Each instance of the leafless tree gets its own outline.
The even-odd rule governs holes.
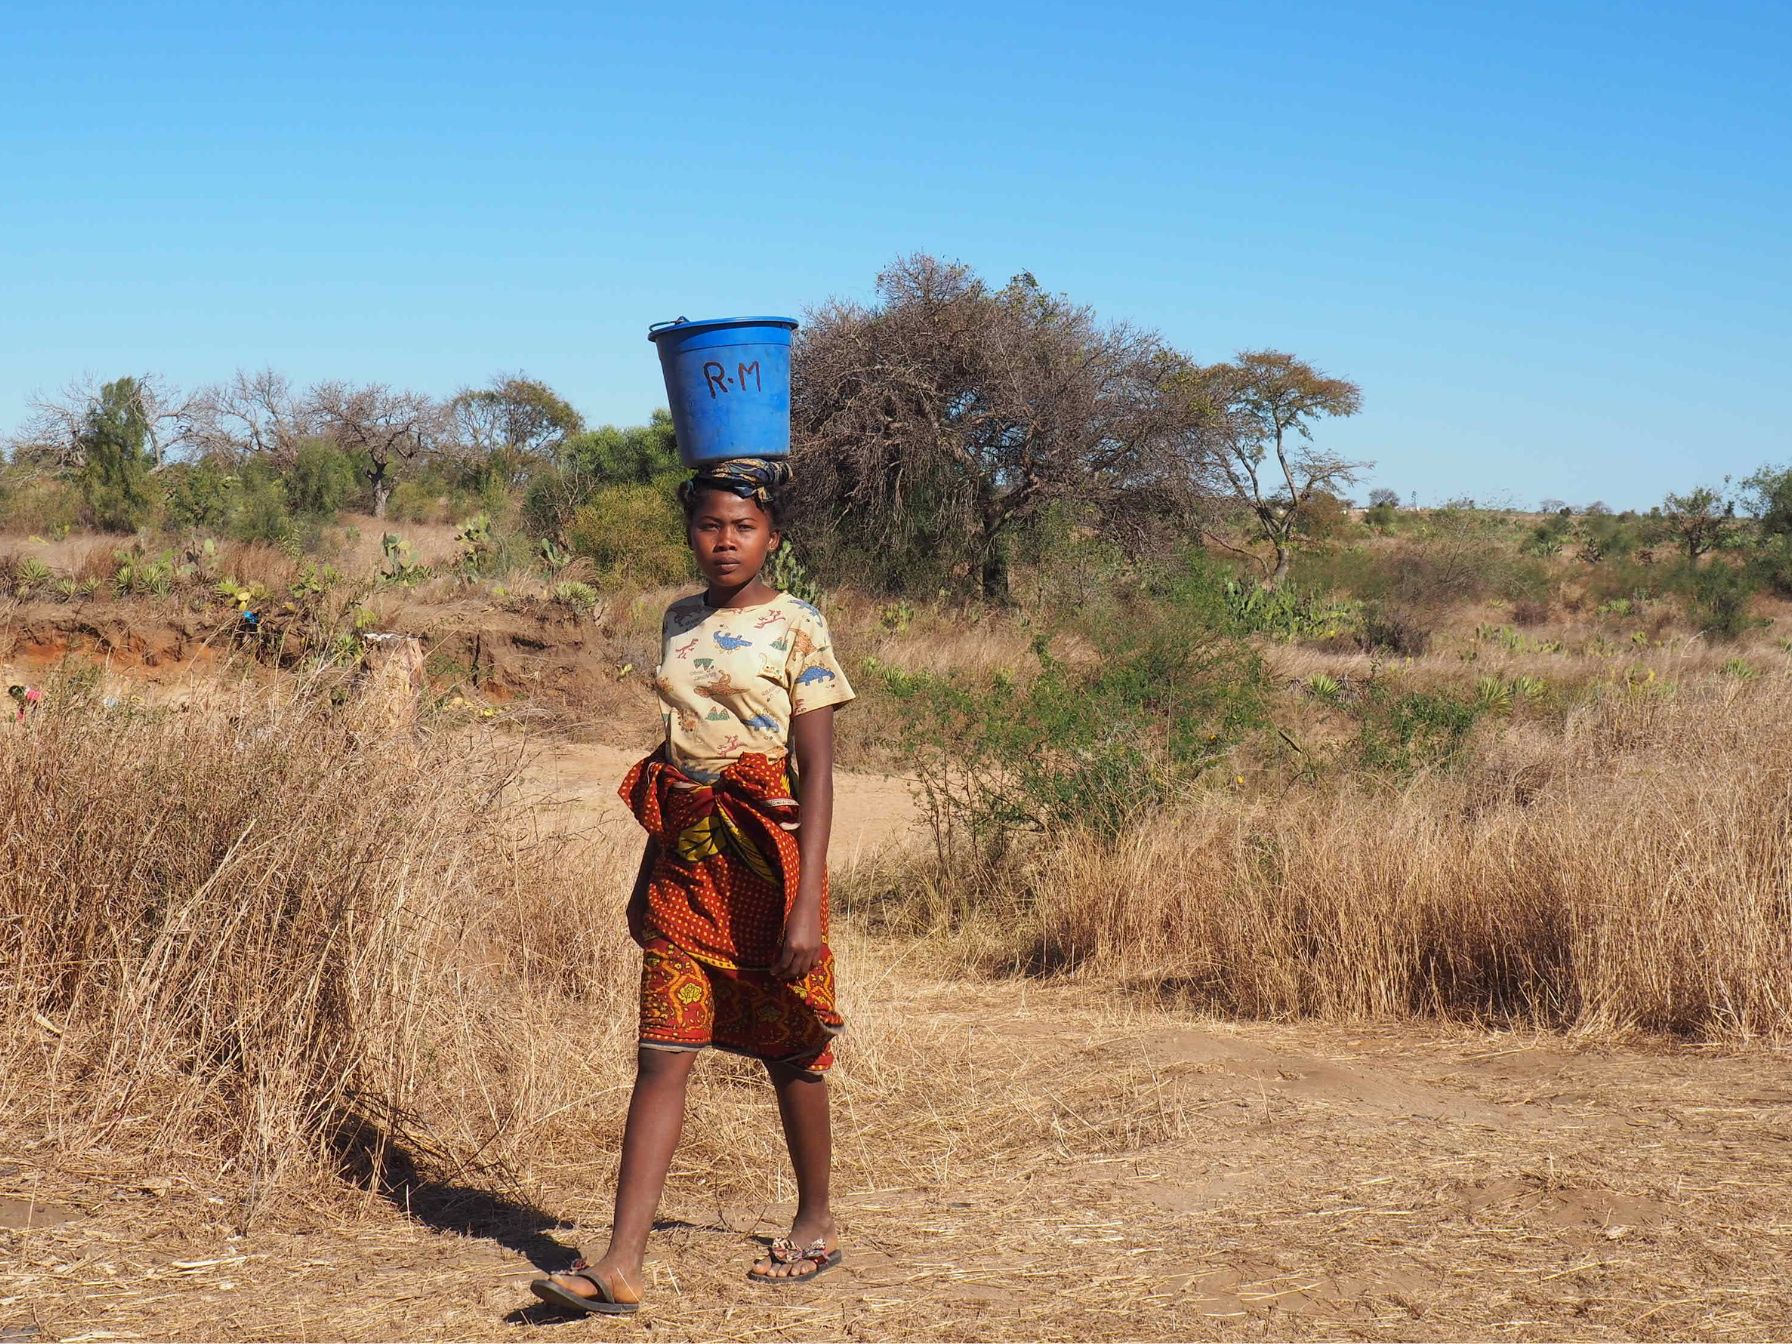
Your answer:
[[[33,457],[59,470],[76,470],[83,464],[82,436],[90,414],[100,404],[103,379],[88,375],[72,381],[54,394],[38,393],[31,398],[29,417],[13,440],[15,454]],[[193,440],[198,398],[186,394],[160,375],[146,374],[133,380],[139,409],[144,419],[153,469],[160,469]]]
[[[380,384],[357,385],[334,381],[317,384],[306,396],[307,411],[316,416],[321,428],[345,450],[359,457],[373,497],[374,517],[384,519],[398,463],[412,461],[438,444],[445,419],[442,406],[425,395]]]
[[[1328,377],[1293,355],[1268,350],[1242,352],[1233,363],[1202,367],[1189,364],[1173,384],[1182,411],[1191,465],[1207,503],[1205,533],[1218,544],[1240,551],[1226,538],[1242,519],[1274,555],[1270,562],[1259,559],[1265,587],[1279,586],[1287,577],[1292,555],[1291,538],[1301,513],[1320,493],[1339,495],[1373,463],[1349,460],[1311,444],[1311,422],[1321,417],[1354,415],[1361,404],[1360,388],[1345,380]]]
[[[910,556],[943,572],[967,572],[985,597],[1006,598],[1008,546],[1013,536],[1058,502],[1116,526],[1134,526],[1185,491],[1159,383],[1173,368],[1154,336],[1123,326],[1101,326],[1089,310],[1047,293],[1027,274],[994,291],[963,266],[912,255],[881,274],[874,306],[835,302],[807,315],[794,352],[792,407],[793,443],[806,508],[815,524],[869,562],[899,566]]]
[[[250,457],[264,457],[283,468],[291,464],[302,441],[319,433],[318,419],[309,401],[296,395],[286,377],[268,367],[252,373],[239,369],[228,382],[205,389],[196,400],[193,442],[198,451],[240,463]]]

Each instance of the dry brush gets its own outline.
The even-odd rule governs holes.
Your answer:
[[[1717,680],[1677,696],[1618,690],[1574,713],[1560,734],[1516,733],[1482,743],[1471,761],[1397,785],[1364,774],[1279,797],[1212,789],[1108,842],[1067,834],[967,886],[961,874],[905,875],[884,885],[905,895],[868,904],[894,922],[952,928],[984,965],[1093,979],[1176,995],[1228,1017],[1333,1019],[1430,1017],[1611,1035],[1642,1031],[1697,1039],[1782,1042],[1792,1035],[1792,735],[1788,735],[1783,679]]]

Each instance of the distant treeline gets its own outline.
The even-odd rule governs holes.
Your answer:
[[[1252,566],[1266,588],[1283,584],[1302,538],[1323,530],[1370,463],[1348,461],[1315,442],[1322,421],[1360,409],[1361,389],[1282,351],[1258,350],[1204,366],[1148,331],[1109,322],[1023,274],[994,287],[963,266],[912,255],[883,272],[872,304],[830,302],[806,315],[794,348],[793,439],[798,481],[791,535],[813,570],[889,594],[950,592],[1006,600],[1011,562],[1062,535],[1096,535],[1130,556],[1196,540]],[[271,368],[186,392],[155,376],[128,376],[39,398],[29,419],[12,434],[0,486],[0,528],[16,533],[197,531],[293,545],[349,508],[403,521],[473,521],[657,579],[684,573],[674,489],[680,474],[670,417],[659,411],[646,426],[591,428],[561,394],[519,372],[441,399],[379,383],[327,381],[302,389]],[[1792,490],[1786,471],[1764,468],[1732,495],[1703,487],[1665,499],[1653,522],[1693,559],[1739,536],[1738,507],[1766,538],[1792,533]],[[1616,525],[1577,532],[1575,545],[1596,550],[1645,544]],[[1397,495],[1374,492],[1365,521],[1386,530],[1399,510]],[[1568,510],[1544,520],[1535,547],[1566,546]]]

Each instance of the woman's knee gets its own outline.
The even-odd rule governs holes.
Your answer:
[[[693,1050],[666,1050],[643,1047],[637,1051],[637,1081],[650,1083],[669,1082],[682,1082],[687,1078],[694,1064],[697,1052]]]
[[[781,1088],[797,1084],[825,1084],[826,1078],[825,1073],[797,1065],[767,1061],[762,1061],[774,1086]]]

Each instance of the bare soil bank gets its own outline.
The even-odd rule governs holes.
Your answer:
[[[574,728],[599,713],[607,725],[627,705],[639,706],[643,733],[655,723],[647,681],[656,651],[630,648],[627,638],[607,632],[589,618],[549,603],[532,610],[507,610],[482,600],[441,604],[394,603],[380,614],[378,629],[422,639],[431,686],[439,691],[465,690],[498,703],[524,698],[563,715]],[[258,663],[271,669],[286,660],[276,620],[261,637],[247,637],[236,614],[213,606],[198,612],[142,599],[95,599],[68,603],[18,602],[0,608],[0,664],[41,678],[69,664],[97,665],[106,671],[164,685],[232,659],[248,668]]]

